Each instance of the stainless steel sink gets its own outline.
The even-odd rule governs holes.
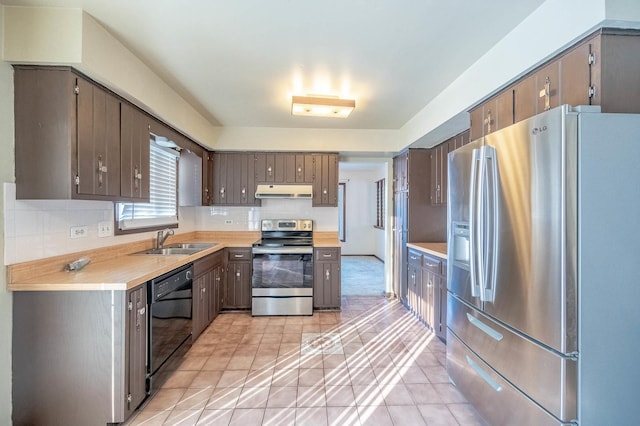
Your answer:
[[[189,249],[193,249],[202,250],[217,246],[217,243],[176,243],[174,244],[170,244],[165,246],[165,248],[170,248]]]
[[[158,248],[150,249],[138,252],[132,254],[139,255],[190,255],[215,246],[218,244],[214,243],[175,243],[162,248]]]

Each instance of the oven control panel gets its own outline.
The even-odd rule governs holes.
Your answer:
[[[313,220],[307,219],[266,219],[261,221],[261,231],[313,231]]]

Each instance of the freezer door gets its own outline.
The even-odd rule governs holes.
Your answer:
[[[470,221],[470,216],[472,209],[472,177],[478,174],[477,154],[482,145],[482,140],[476,140],[450,153],[448,157],[448,185],[449,189],[447,206],[448,218],[448,261],[447,280],[448,290],[456,294],[467,302],[479,308],[482,306],[480,299],[480,294],[477,278],[473,280],[470,272],[475,263],[475,259],[470,256],[477,256],[477,251],[472,248],[472,236],[469,232],[475,229]]]
[[[485,147],[490,149],[495,168],[494,172],[497,185],[496,194],[489,194],[488,198],[495,201],[495,207],[482,210],[487,217],[480,217],[481,226],[491,228],[484,234],[492,234],[495,241],[487,246],[494,254],[485,255],[482,265],[490,265],[492,257],[497,266],[494,277],[489,273],[484,274],[488,279],[482,283],[483,309],[487,314],[561,353],[577,351],[575,263],[568,258],[567,246],[575,247],[576,241],[567,242],[567,234],[575,237],[575,200],[575,191],[577,179],[575,164],[577,149],[577,114],[567,114],[565,107],[559,107],[485,137]],[[481,250],[488,250],[485,243]]]

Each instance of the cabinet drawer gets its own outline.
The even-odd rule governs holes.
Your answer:
[[[228,261],[252,261],[252,255],[251,248],[227,248],[228,257]]]
[[[436,257],[431,256],[425,254],[423,257],[423,266],[424,268],[433,272],[439,275],[442,273],[442,260]]]
[[[340,261],[340,248],[316,248],[315,251],[314,261]]]
[[[422,267],[423,256],[421,252],[418,251],[413,249],[409,249],[408,252],[408,261],[409,265],[414,265],[418,267]]]

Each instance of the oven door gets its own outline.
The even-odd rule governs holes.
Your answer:
[[[313,296],[313,271],[312,254],[258,253],[253,253],[252,296]]]

